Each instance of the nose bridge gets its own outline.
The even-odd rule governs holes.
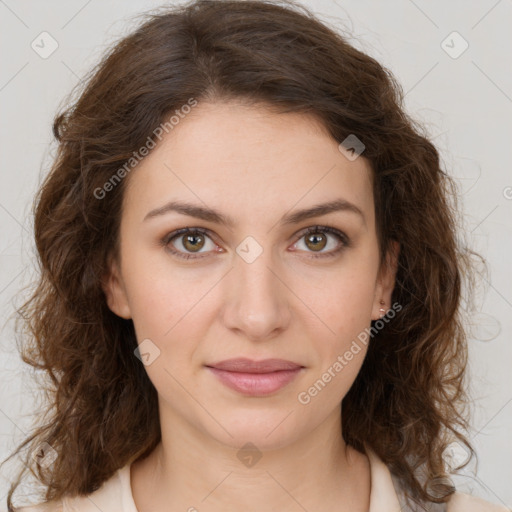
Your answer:
[[[225,312],[225,321],[228,327],[243,331],[246,337],[253,339],[263,338],[271,335],[273,331],[282,329],[286,326],[288,319],[288,298],[286,294],[286,289],[279,275],[278,266],[274,262],[271,248],[264,248],[252,237],[247,237],[236,249],[237,254],[234,260],[234,267],[229,277],[230,298],[226,301]]]

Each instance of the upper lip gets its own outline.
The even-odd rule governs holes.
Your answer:
[[[256,361],[246,358],[236,358],[222,361],[207,366],[216,368],[222,370],[235,372],[254,373],[266,373],[287,370],[295,370],[301,368],[302,366],[291,361],[280,359],[268,359]]]

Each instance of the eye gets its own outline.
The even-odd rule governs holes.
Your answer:
[[[337,255],[345,248],[350,246],[350,242],[347,236],[342,232],[335,228],[328,226],[315,226],[307,228],[307,231],[301,233],[299,241],[294,245],[297,246],[302,242],[305,252],[314,252],[308,256],[314,258],[323,257],[332,257]],[[333,238],[333,234],[339,241],[331,244],[333,247],[329,250],[321,252],[325,247],[329,245],[329,237]]]
[[[161,245],[174,255],[184,259],[195,259],[204,257],[206,256],[197,256],[202,253],[207,253],[211,251],[222,252],[212,240],[207,229],[199,228],[183,228],[166,235],[161,241]],[[300,250],[311,253],[308,257],[316,258],[321,257],[331,257],[336,255],[346,248],[350,246],[350,241],[344,233],[335,228],[327,226],[314,226],[308,228],[299,235],[299,239],[294,245],[295,249],[302,241],[305,248]],[[331,243],[334,247],[327,251],[322,250],[329,245],[329,239],[334,237],[338,239],[337,243]],[[208,249],[208,240],[212,243]]]
[[[213,248],[211,246],[209,250],[215,249],[216,244],[213,243],[207,233],[207,230],[200,228],[183,228],[168,235],[162,240],[162,244],[173,254],[185,259],[193,259],[203,256],[195,256],[195,254],[200,254],[200,251],[206,246],[207,250],[202,252],[208,252],[208,245],[206,242],[207,238],[212,242]],[[187,254],[186,251],[190,251],[192,252]],[[172,241],[176,240],[176,244]]]

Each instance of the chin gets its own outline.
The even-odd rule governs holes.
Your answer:
[[[301,436],[302,429],[296,423],[298,416],[295,412],[289,413],[294,409],[279,407],[278,409],[265,411],[259,410],[239,410],[231,416],[225,415],[215,416],[218,420],[222,427],[215,423],[218,428],[213,431],[209,428],[210,435],[215,438],[221,443],[236,449],[242,449],[247,443],[251,443],[262,451],[282,448],[292,443]]]

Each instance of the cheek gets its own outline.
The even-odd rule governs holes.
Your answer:
[[[305,276],[300,280],[300,285],[295,288],[299,297],[304,297],[304,301],[314,314],[310,315],[316,323],[320,322],[324,333],[334,339],[340,335],[344,338],[356,334],[370,323],[372,310],[375,294],[375,281],[376,271],[372,264],[370,258],[353,258],[352,261],[346,261],[327,273]],[[311,283],[316,283],[312,287]]]
[[[314,345],[317,378],[321,378],[323,372],[330,368],[331,374],[337,375],[329,386],[337,389],[336,396],[343,395],[355,378],[363,362],[369,340],[367,332],[371,324],[371,317],[375,291],[376,264],[373,257],[359,255],[353,258],[348,258],[328,276],[317,274],[316,279],[311,275],[304,279],[296,294],[307,299],[303,299],[313,313],[308,313],[303,317],[308,324],[306,328]],[[307,283],[316,283],[315,285],[308,288]],[[326,374],[325,379],[331,378]]]
[[[151,378],[169,378],[168,374],[160,375],[164,368],[176,376],[183,374],[194,358],[194,354],[202,339],[206,337],[208,328],[213,323],[214,309],[212,302],[212,296],[207,293],[219,279],[214,275],[193,276],[189,273],[177,270],[170,272],[170,267],[162,268],[140,259],[138,265],[133,257],[131,261],[126,258],[125,280],[136,337],[140,345],[146,338],[156,345],[155,351],[159,353],[157,364],[148,365],[146,369]]]
[[[176,325],[187,321],[189,313],[193,311],[204,293],[202,286],[198,286],[196,281],[192,282],[189,274],[172,267],[164,249],[148,250],[134,243],[127,243],[124,249],[123,262],[123,274],[125,281],[127,295],[132,317],[138,336],[162,338],[162,341],[176,329]]]
[[[165,282],[157,278],[152,274],[139,274],[131,278],[127,291],[129,298],[132,317],[138,336],[160,338],[176,323],[175,317],[179,315],[182,304],[179,295],[173,287],[165,286]]]

